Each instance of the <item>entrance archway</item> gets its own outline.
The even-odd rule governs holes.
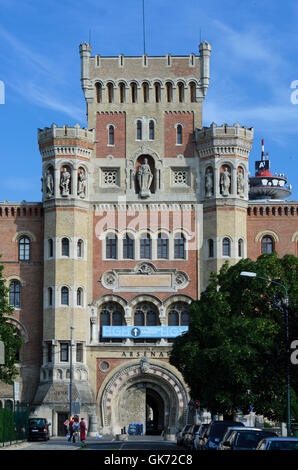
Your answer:
[[[160,434],[165,426],[175,432],[177,426],[181,426],[186,423],[189,397],[183,381],[176,375],[178,371],[168,364],[155,360],[148,364],[148,369],[144,370],[140,362],[130,361],[116,371],[112,372],[99,392],[100,402],[100,421],[102,426],[101,433],[119,434],[123,428],[128,428],[129,424],[143,424],[144,430],[147,434],[153,433]]]

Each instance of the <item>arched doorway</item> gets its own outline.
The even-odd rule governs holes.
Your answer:
[[[149,387],[150,388],[146,388],[146,435],[160,435],[165,426],[165,408],[164,403],[162,398],[158,392]]]
[[[155,360],[148,363],[146,371],[142,366],[141,362],[129,361],[116,371],[112,372],[99,392],[99,421],[102,427],[100,432],[105,433],[119,434],[123,428],[128,428],[129,424],[143,424],[145,434],[160,434],[165,427],[170,428],[174,434],[177,426],[185,424],[187,414],[189,397],[183,380],[178,371],[168,364]]]

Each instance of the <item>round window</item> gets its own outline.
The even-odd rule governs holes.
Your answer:
[[[101,371],[105,372],[109,370],[110,366],[110,365],[107,361],[103,361],[101,362],[99,367]]]

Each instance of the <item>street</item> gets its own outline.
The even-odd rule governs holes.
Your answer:
[[[68,442],[66,438],[62,437],[53,437],[48,441],[40,441],[26,442],[6,447],[0,449],[11,450],[31,450],[29,451],[37,450],[56,451],[85,450],[116,451],[128,451],[132,450],[143,451],[151,451],[151,450],[172,452],[184,450],[182,448],[176,445],[176,441],[164,441],[161,436],[128,436],[128,441],[116,441],[115,436],[107,436],[99,439],[87,436],[86,444],[83,448],[81,441],[74,443]]]

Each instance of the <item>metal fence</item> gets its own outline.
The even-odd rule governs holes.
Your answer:
[[[28,428],[29,406],[25,404],[21,404],[17,403],[14,410],[8,408],[0,409],[0,446],[5,444],[10,443],[21,440],[26,440],[28,437]]]

